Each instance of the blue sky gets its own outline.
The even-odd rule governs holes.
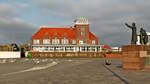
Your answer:
[[[149,25],[150,19],[150,15],[148,10],[150,7],[150,1],[146,0],[0,0],[0,43],[8,43],[15,42],[21,44],[19,43],[29,42],[32,35],[33,34],[40,28],[38,27],[43,25],[50,26],[56,26],[54,27],[61,26],[70,26],[74,25],[73,21],[78,17],[85,17],[89,19],[90,25],[90,30],[98,36],[100,40],[100,43],[104,44],[108,44],[112,46],[120,46],[124,44],[128,44],[130,43],[131,35],[131,31],[127,28],[125,27],[124,23],[127,22],[130,24],[133,22],[137,22],[138,32],[141,27],[143,27],[148,31],[150,31],[150,23]]]

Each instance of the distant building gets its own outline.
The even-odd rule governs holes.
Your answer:
[[[121,52],[122,50],[122,48],[118,47],[111,47],[108,45],[104,45],[103,49],[105,50],[103,51],[110,52]]]
[[[90,28],[88,20],[85,18],[78,18],[75,20],[75,24],[74,27],[59,27],[55,28],[51,27],[40,27],[40,30],[33,35],[31,41],[31,49],[32,51],[49,52],[97,52],[102,50],[102,46],[100,45],[99,44],[99,40],[96,35],[94,35],[91,31],[90,33]]]
[[[0,45],[0,51],[19,51],[19,48],[17,44],[15,43],[11,43],[13,44]]]
[[[140,40],[140,36],[138,34],[137,39],[137,45],[141,45]],[[147,45],[150,45],[150,32],[147,32],[148,37],[148,41]]]
[[[114,52],[121,52],[122,50],[122,48],[116,47],[111,47],[111,51]]]
[[[103,49],[105,49],[103,50],[107,52],[111,51],[111,47],[108,45],[104,45]]]

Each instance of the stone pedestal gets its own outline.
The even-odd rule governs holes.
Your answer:
[[[134,70],[140,70],[144,68],[143,57],[146,57],[147,55],[147,51],[150,47],[150,46],[144,45],[124,45],[122,48],[122,55],[123,69]]]

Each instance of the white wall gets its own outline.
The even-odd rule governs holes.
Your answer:
[[[122,49],[118,47],[111,47],[111,51],[118,52],[118,51],[122,51]]]
[[[1,50],[0,54],[0,58],[21,58],[20,52],[12,52],[6,51],[2,52]]]

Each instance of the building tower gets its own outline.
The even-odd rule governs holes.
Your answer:
[[[75,25],[74,28],[75,26],[75,31],[77,43],[78,45],[82,45],[85,44],[85,45],[89,43],[89,24],[88,19],[81,17],[79,19],[78,17],[75,21]]]

